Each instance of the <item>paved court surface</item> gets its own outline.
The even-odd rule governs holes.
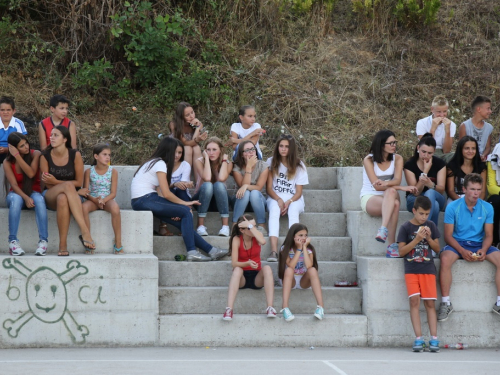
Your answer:
[[[441,353],[414,353],[405,348],[389,349],[367,348],[316,348],[312,351],[308,348],[207,348],[106,348],[84,349],[28,349],[0,350],[0,375],[7,375],[42,375],[49,374],[90,375],[135,374],[154,375],[159,374],[234,375],[280,374],[344,375],[435,374],[443,375],[452,374],[500,374],[500,349],[469,349],[464,351],[441,349]]]

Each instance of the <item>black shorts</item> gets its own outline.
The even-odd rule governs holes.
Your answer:
[[[257,287],[255,284],[255,279],[257,275],[260,271],[254,270],[244,270],[243,272],[243,276],[245,279],[245,285],[239,289],[244,289],[248,288],[253,289],[259,290],[257,289],[262,289],[262,287]]]

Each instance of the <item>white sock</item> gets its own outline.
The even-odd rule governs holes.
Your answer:
[[[497,304],[496,302],[497,306],[500,306],[500,296],[497,296]]]
[[[443,295],[442,300],[442,302],[448,304],[446,305],[450,305],[451,304],[450,299],[450,297],[448,296],[444,297]]]

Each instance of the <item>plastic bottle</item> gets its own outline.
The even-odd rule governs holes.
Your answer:
[[[175,255],[174,259],[176,260],[174,261],[185,261],[186,259],[186,255],[182,254],[177,254],[179,255]]]
[[[461,350],[466,349],[468,348],[468,344],[462,343],[458,343],[454,344],[448,344],[444,345],[444,348],[454,349]]]

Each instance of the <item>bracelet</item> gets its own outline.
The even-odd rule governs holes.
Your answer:
[[[294,202],[293,199],[290,198],[289,200],[292,204]]]
[[[11,156],[16,157],[20,154],[18,153],[14,155]]]
[[[245,174],[252,174],[252,172],[245,172]]]

